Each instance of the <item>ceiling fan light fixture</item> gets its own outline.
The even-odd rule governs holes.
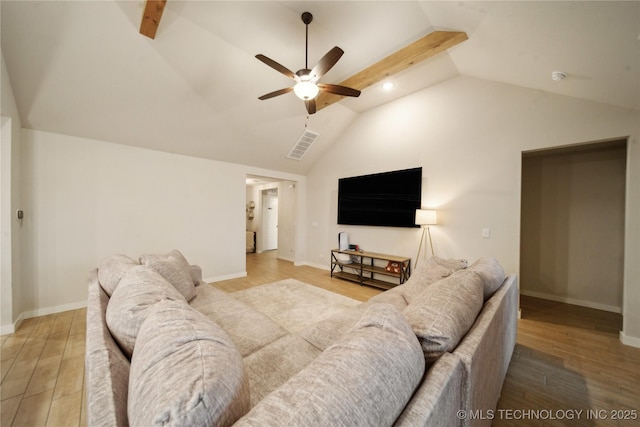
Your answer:
[[[315,98],[319,94],[319,89],[317,85],[309,81],[299,81],[294,87],[294,92],[297,97],[303,100],[310,100]]]

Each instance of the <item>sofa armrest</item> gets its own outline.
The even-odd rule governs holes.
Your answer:
[[[106,325],[106,309],[109,298],[100,285],[97,278],[97,270],[93,270],[89,279],[87,311],[86,349],[85,363],[87,402],[87,417],[88,425],[95,426],[115,426],[119,427],[128,426],[127,409],[127,401],[130,364],[113,339]]]
[[[516,342],[518,298],[517,280],[515,275],[510,275],[505,280],[503,284],[485,304],[474,325],[453,353],[461,358],[465,369],[465,373],[462,386],[463,394],[463,409],[468,413],[480,410],[484,411],[495,410]],[[462,424],[466,426],[490,426],[491,420],[487,419],[467,419]]]
[[[459,418],[458,412],[462,407],[462,397],[461,386],[463,379],[463,366],[460,358],[450,353],[445,353],[435,362],[427,372],[421,384],[394,425],[398,427],[460,425],[460,421],[456,423]]]

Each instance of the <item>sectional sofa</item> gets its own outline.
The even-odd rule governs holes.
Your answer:
[[[95,426],[189,425],[242,426],[419,426],[489,425],[488,411],[495,409],[515,343],[518,292],[515,275],[506,276],[495,259],[480,259],[468,267],[464,260],[425,259],[408,281],[365,302],[345,309],[293,333],[254,307],[202,282],[200,267],[190,265],[178,250],[164,255],[145,255],[135,260],[120,254],[107,259],[90,275],[87,318],[86,375],[88,425]]]

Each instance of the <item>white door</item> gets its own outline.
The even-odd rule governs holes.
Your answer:
[[[271,189],[269,190],[264,190],[262,204],[263,210],[262,215],[263,221],[263,250],[275,250],[278,246],[278,202],[277,189]]]

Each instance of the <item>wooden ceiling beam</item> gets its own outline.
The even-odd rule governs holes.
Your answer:
[[[434,31],[354,75],[343,81],[339,85],[362,90],[390,76],[398,73],[417,63],[434,56],[468,39],[467,34],[463,32],[441,31]],[[341,100],[345,96],[335,95],[322,91],[316,99],[317,111]]]
[[[140,28],[140,33],[152,39],[155,39],[156,34],[167,0],[146,0],[144,11]]]

